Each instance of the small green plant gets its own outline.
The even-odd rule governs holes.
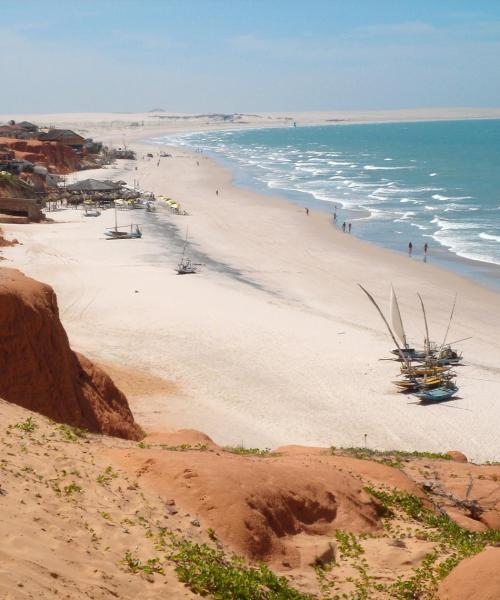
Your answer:
[[[207,530],[207,534],[210,539],[214,541],[218,540],[214,529],[212,528],[208,528]]]
[[[128,571],[135,574],[141,572],[147,575],[151,575],[155,573],[161,574],[165,573],[160,563],[160,558],[153,558],[149,559],[144,563],[142,562],[129,551],[127,551],[124,558],[121,562],[127,567]]]
[[[355,534],[338,530],[335,535],[340,553],[345,557],[356,558],[363,554],[364,550],[358,541]]]
[[[76,442],[80,439],[83,439],[87,437],[88,431],[79,428],[64,424],[60,424],[57,428],[61,434],[62,438],[66,441],[72,442]]]
[[[74,482],[71,483],[63,488],[65,495],[68,496],[72,495],[74,493],[80,493],[82,490],[81,486],[80,486]]]
[[[16,428],[25,432],[31,433],[34,432],[37,427],[37,425],[33,420],[31,416],[29,416],[25,421],[17,423],[15,426]]]
[[[117,473],[113,470],[112,466],[108,466],[96,479],[99,484],[104,485],[108,484],[111,480],[118,477],[118,473]]]
[[[272,453],[270,448],[261,449],[257,448],[247,448],[242,445],[239,445],[234,447],[230,446],[223,447],[224,451],[235,454],[242,455],[250,455],[264,457],[271,455]]]
[[[108,521],[112,521],[112,517],[111,516],[108,512],[102,511],[100,513],[101,517]]]

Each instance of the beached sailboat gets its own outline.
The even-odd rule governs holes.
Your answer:
[[[458,392],[458,388],[453,382],[449,382],[445,385],[433,389],[421,390],[413,394],[420,399],[422,403],[436,403],[445,401],[450,399]]]
[[[451,382],[456,374],[449,372],[446,373],[426,375],[405,375],[402,379],[392,381],[400,390],[405,392],[412,391],[416,391],[430,389],[444,386]]]
[[[416,376],[420,376],[437,375],[448,372],[452,367],[449,365],[444,365],[428,364],[424,363],[422,364],[412,365],[411,372]],[[402,374],[408,374],[408,369],[406,365],[402,364],[400,368]]]
[[[434,357],[434,351],[431,347],[425,310],[422,299],[420,298],[424,312],[424,316],[426,328],[425,351],[418,354],[423,356],[422,360],[424,364],[416,366],[413,365],[415,351],[409,347],[404,329],[396,296],[392,285],[391,291],[390,316],[394,330],[392,330],[390,325],[379,306],[369,292],[359,284],[358,285],[368,297],[379,313],[385,324],[397,348],[399,359],[405,364],[401,367],[402,375],[401,379],[393,381],[400,391],[421,394],[426,401],[443,401],[438,398],[450,397],[459,390],[452,380],[456,376],[449,369],[437,364]],[[430,394],[434,390],[441,390],[436,394]]]
[[[107,228],[104,233],[107,239],[133,239],[142,238],[142,232],[138,224],[131,224],[128,226],[118,226],[117,221],[117,208],[115,203],[115,226],[111,228]]]
[[[134,239],[142,237],[142,232],[138,224],[130,224],[130,226],[123,226],[112,228],[107,229],[103,234],[109,239]]]
[[[96,217],[100,216],[101,212],[94,206],[85,206],[84,211],[84,216],[87,217]]]
[[[194,274],[198,273],[198,268],[199,264],[192,263],[192,260],[186,257],[186,249],[188,241],[188,228],[186,228],[186,236],[184,244],[181,258],[176,268],[176,272],[180,275],[189,274]]]

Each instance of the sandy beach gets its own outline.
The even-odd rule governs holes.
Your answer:
[[[327,214],[313,211],[309,214],[286,200],[233,187],[230,173],[207,157],[174,147],[157,167],[159,146],[136,141],[170,129],[159,123],[148,128],[121,126],[109,115],[107,125],[93,128],[85,115],[59,117],[65,123],[80,122],[95,138],[120,145],[124,141],[138,152],[138,161],[118,161],[113,167],[75,174],[75,178],[139,180],[141,188],[177,199],[190,216],[174,216],[160,207],[155,214],[137,210],[119,212],[119,223],[142,223],[144,234],[142,240],[105,241],[103,231],[115,221],[112,209],[95,218],[85,218],[81,210],[65,209],[47,214],[53,223],[3,226],[8,236],[17,238],[23,244],[5,250],[3,266],[12,266],[53,286],[58,296],[61,317],[74,349],[118,369],[133,382],[142,372],[151,384],[131,393],[131,407],[138,422],[148,430],[185,427],[203,430],[221,444],[273,447],[290,443],[311,445],[360,446],[365,442],[372,448],[439,451],[459,448],[475,461],[500,460],[498,441],[500,358],[499,296],[495,292],[433,265],[385,250],[334,229]],[[397,394],[390,382],[398,373],[398,364],[381,360],[393,346],[378,315],[356,284],[364,284],[387,309],[390,283],[396,287],[410,339],[419,346],[423,343],[424,327],[416,293],[420,291],[426,303],[432,338],[439,340],[444,336],[455,292],[459,295],[449,340],[473,337],[462,344],[466,365],[459,370],[460,395],[451,403],[421,407],[412,397]],[[178,277],[174,271],[189,226],[189,257],[204,265],[196,276]],[[184,122],[181,128],[194,130],[193,122]],[[143,158],[150,151],[154,159]]]

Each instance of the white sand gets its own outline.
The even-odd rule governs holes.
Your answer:
[[[500,119],[500,107],[484,108],[450,107],[430,108],[385,110],[381,111],[345,111],[333,110],[329,111],[245,113],[235,115],[235,123],[223,122],[217,114],[201,114],[160,112],[130,113],[126,112],[104,113],[10,114],[0,115],[0,123],[5,123],[11,119],[18,121],[28,120],[41,126],[74,127],[80,130],[88,129],[94,132],[98,129],[107,130],[118,128],[129,128],[135,131],[160,127],[164,130],[190,130],[208,128],[214,128],[214,123],[219,128],[239,126],[239,127],[276,126],[290,125],[294,121],[300,124],[312,124],[344,122],[377,122],[472,119]]]
[[[53,285],[58,295],[62,318],[74,348],[102,361],[136,367],[177,382],[178,392],[133,400],[132,407],[138,420],[148,428],[189,427],[203,430],[221,443],[271,447],[287,443],[342,446],[363,445],[365,433],[369,447],[429,450],[459,449],[477,461],[500,459],[499,434],[500,342],[499,295],[455,274],[375,246],[334,230],[326,214],[310,213],[283,200],[232,187],[230,174],[205,157],[174,149],[174,158],[158,160],[119,161],[117,168],[79,173],[77,177],[139,179],[141,187],[176,198],[191,213],[189,217],[172,216],[160,210],[154,215],[139,211],[119,213],[120,223],[144,222],[143,240],[105,241],[101,232],[115,220],[112,210],[93,220],[72,209],[51,214],[57,224],[3,226],[24,245],[4,250],[4,266],[16,266],[28,274]],[[379,360],[393,346],[376,312],[355,284],[364,283],[386,307],[390,281],[396,287],[411,340],[421,346],[424,332],[416,291],[425,298],[433,339],[442,340],[455,292],[459,299],[449,339],[474,336],[462,345],[467,366],[459,368],[460,395],[455,401],[435,406],[420,406],[412,397],[396,394],[390,381],[398,372],[398,364]],[[174,271],[188,224],[192,258],[207,265],[195,276],[177,276]],[[118,143],[133,130],[109,131]],[[133,144],[141,157],[149,148]]]

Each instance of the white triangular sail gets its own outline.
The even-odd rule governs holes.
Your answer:
[[[407,347],[407,342],[402,320],[396,295],[393,287],[391,284],[390,307],[390,313],[392,328],[404,347]]]

